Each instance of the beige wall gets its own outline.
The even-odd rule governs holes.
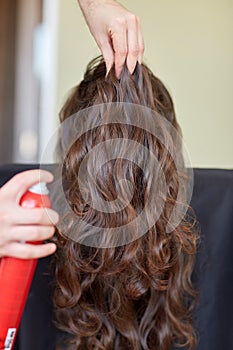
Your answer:
[[[196,167],[215,167],[232,168],[233,164],[233,0],[144,0],[124,0],[120,2],[140,16],[142,24],[146,48],[144,60],[159,78],[163,80],[171,93],[175,102],[178,119],[182,127],[185,141],[190,154],[192,165]],[[58,103],[60,107],[68,89],[77,83],[81,79],[87,63],[92,58],[99,53],[98,49],[86,26],[75,0],[60,0],[59,39],[58,91]]]

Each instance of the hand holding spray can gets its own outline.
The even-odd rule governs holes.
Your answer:
[[[30,287],[33,277],[37,262],[37,259],[21,259],[9,257],[3,257],[0,261],[0,350],[11,350],[13,347],[20,322]],[[31,187],[22,197],[19,204],[24,208],[38,208],[45,207],[50,208],[51,206],[50,200],[48,194],[49,192],[45,183],[42,182]],[[29,242],[32,244],[40,244],[43,242]]]

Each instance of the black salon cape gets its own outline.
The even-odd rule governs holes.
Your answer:
[[[199,292],[199,302],[195,312],[195,324],[198,332],[199,340],[197,350],[233,350],[233,171],[216,169],[194,169],[194,189],[191,203],[196,213],[201,231],[201,243],[199,247],[193,277],[193,281]],[[59,333],[53,324],[52,297],[52,279],[49,266],[50,258],[39,259],[39,261],[28,298],[14,350],[55,350],[56,339]],[[0,187],[16,173],[26,169],[37,168],[36,165],[6,165],[0,167]]]

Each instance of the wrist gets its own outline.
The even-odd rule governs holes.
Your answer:
[[[116,3],[116,1],[114,0],[77,0],[81,9],[84,10],[92,8],[93,6],[102,5],[105,3]]]
[[[85,9],[88,8],[94,4],[98,2],[98,0],[77,0],[81,9]]]

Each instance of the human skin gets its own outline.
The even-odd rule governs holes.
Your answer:
[[[42,241],[52,237],[55,230],[55,225],[58,220],[58,214],[51,209],[23,209],[18,205],[21,195],[32,185],[38,181],[39,170],[31,170],[19,174],[14,177],[0,189],[0,258],[4,256],[10,256],[20,258],[38,258],[47,256],[55,252],[57,246],[53,243],[48,243],[39,245],[25,244],[20,243],[20,241]],[[125,62],[131,74],[132,74],[136,66],[137,62],[142,63],[142,58],[144,50],[144,44],[141,27],[140,19],[116,1],[112,0],[78,0],[79,4],[90,30],[96,41],[103,55],[106,65],[107,75],[114,64],[115,68],[115,74],[119,78]],[[45,171],[40,171],[40,181],[51,182],[53,178],[51,174]]]
[[[53,175],[47,171],[41,170],[30,170],[19,173],[15,176],[2,187],[0,189],[0,257],[7,256],[26,259],[31,258],[39,258],[47,256],[55,252],[57,246],[53,243],[50,243],[35,245],[27,243],[23,244],[20,242],[25,241],[41,241],[49,239],[53,236],[55,229],[55,225],[58,221],[58,214],[53,210],[40,208],[28,209],[20,207],[19,202],[23,194],[34,184],[39,181],[50,182],[53,180]]]
[[[80,6],[89,28],[97,43],[102,53],[106,64],[107,74],[113,65],[115,65],[115,72],[117,77],[120,78],[120,75],[125,62],[131,74],[132,74],[138,61],[141,65],[144,51],[144,44],[141,26],[139,17],[129,11],[119,3],[113,0],[78,0]]]

